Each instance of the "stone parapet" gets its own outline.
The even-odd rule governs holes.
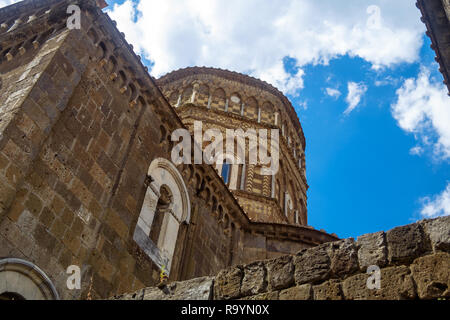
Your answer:
[[[194,279],[189,281],[172,283],[163,289],[147,288],[140,292],[113,297],[118,300],[175,299],[223,300],[234,299],[257,300],[384,300],[415,299],[433,299],[450,297],[450,216],[429,220],[423,220],[413,224],[397,227],[389,231],[362,235],[355,240],[351,238],[323,244],[312,248],[302,250],[291,256],[284,256],[274,259],[254,262],[247,265],[237,265],[221,271],[214,277]],[[377,276],[377,272],[368,274],[367,269],[375,269],[379,271],[380,288],[369,289],[368,283]]]

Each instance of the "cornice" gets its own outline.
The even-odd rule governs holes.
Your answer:
[[[447,17],[443,6],[441,0],[417,0],[416,7],[420,10],[422,15],[421,20],[426,26],[427,30],[426,34],[430,38],[432,43],[430,46],[436,53],[435,59],[439,66],[439,70],[442,74],[444,78],[444,84],[446,84],[449,92],[448,93],[450,96],[450,77],[448,73],[450,65],[450,56],[443,54],[441,49],[441,45],[446,45],[450,48],[450,44],[448,41],[450,38],[450,22]],[[442,38],[446,38],[447,40],[447,44],[442,44],[438,39],[436,32],[435,27],[440,24],[436,19],[432,19],[432,18],[429,12],[433,10],[433,6],[439,6],[443,13],[445,17],[442,21],[446,21],[443,24],[442,29],[447,31],[447,36]]]

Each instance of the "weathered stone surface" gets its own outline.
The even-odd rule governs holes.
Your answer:
[[[316,247],[300,251],[294,258],[295,272],[295,281],[298,286],[305,283],[313,283],[324,280],[328,278],[331,272],[331,262],[327,252],[328,244],[324,244]]]
[[[366,270],[369,265],[375,265],[381,268],[387,264],[387,249],[385,237],[385,233],[381,231],[381,232],[372,233],[363,235],[357,238],[357,242],[356,245],[358,249],[358,259],[361,270]]]
[[[272,292],[262,293],[257,295],[249,296],[239,299],[241,300],[278,300],[279,298],[279,291],[274,291]]]
[[[240,295],[240,290],[241,282],[243,278],[244,274],[241,266],[237,266],[220,271],[215,279],[214,284],[214,300],[221,300],[238,298]]]
[[[171,294],[170,290],[166,287],[161,289],[156,287],[151,287],[149,288],[145,288],[142,300],[170,300]]]
[[[368,289],[367,282],[370,275],[366,274],[358,274],[345,279],[342,284],[342,289],[345,299],[352,300],[393,300],[412,299],[416,296],[414,284],[408,267],[404,266],[395,266],[382,269],[380,275],[380,289]]]
[[[116,296],[115,296],[109,299],[111,300],[143,300],[145,291],[145,289],[141,289],[133,293],[129,293]]]
[[[267,287],[266,272],[265,266],[263,262],[256,262],[245,266],[244,271],[244,276],[242,281],[241,290],[241,295],[244,296],[251,295],[255,295],[261,293],[265,291]]]
[[[169,286],[172,293],[171,299],[176,300],[208,300],[212,299],[214,277],[201,277],[203,278],[198,278],[180,282],[175,282]]]
[[[211,300],[212,298],[213,283],[214,279],[213,277],[202,277],[180,282],[173,282],[161,288],[151,287],[142,289],[130,294],[126,294],[114,297],[111,299],[126,300]]]
[[[388,248],[388,259],[391,264],[407,264],[411,262],[416,258],[432,250],[431,247],[430,241],[423,231],[422,224],[416,223],[408,225],[397,227],[387,232],[386,237]]]
[[[435,254],[417,258],[410,267],[417,287],[417,292],[420,299],[432,299],[442,297],[450,297],[450,254],[441,252]]]
[[[445,251],[450,252],[450,216],[446,216],[444,217],[431,220],[426,220],[422,221],[423,226],[426,233],[429,237],[434,251]]]
[[[312,295],[312,286],[309,284],[303,284],[305,285],[296,286],[280,291],[279,296],[279,300],[310,300]]]
[[[271,290],[277,290],[287,288],[294,284],[294,267],[293,260],[292,256],[284,256],[279,258],[268,261],[266,265],[268,276],[268,280],[269,286]]]
[[[331,267],[332,275],[338,277],[343,277],[351,274],[358,270],[358,264],[357,251],[353,238],[347,239],[330,243],[327,249],[331,262]]]
[[[341,290],[341,284],[338,280],[332,279],[322,284],[313,286],[313,299],[316,300],[343,300],[343,296]]]

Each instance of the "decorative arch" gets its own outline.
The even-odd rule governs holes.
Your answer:
[[[209,87],[205,84],[200,84],[198,88],[198,92],[197,95],[195,99],[195,103],[198,105],[205,107],[207,107],[209,103],[209,99],[210,93]]]
[[[14,258],[0,259],[0,299],[14,299],[37,300],[59,300],[58,292],[50,279],[40,268],[32,263],[25,260]]]
[[[242,104],[242,99],[239,93],[235,92],[230,97],[228,109],[229,112],[240,115],[241,114]]]
[[[273,104],[267,101],[265,102],[264,102],[261,108],[261,122],[270,124],[274,123],[275,120],[274,115],[275,112]]]
[[[159,268],[164,267],[169,274],[178,236],[178,232],[181,224],[189,224],[191,207],[187,188],[181,175],[173,163],[164,158],[156,158],[152,162],[149,168],[146,183],[147,188],[144,200],[135,230],[133,238],[141,248]]]
[[[253,97],[250,97],[245,100],[245,102],[244,117],[251,118],[249,119],[257,120],[258,116],[258,104],[257,100]]]
[[[226,101],[226,95],[225,91],[221,88],[219,88],[215,90],[212,96],[211,102],[210,106],[212,110],[218,110],[225,111]]]
[[[192,99],[191,101],[193,94],[193,89],[192,85],[190,85],[185,88],[184,89],[181,96],[181,104],[180,106],[184,105],[184,104],[192,102]]]

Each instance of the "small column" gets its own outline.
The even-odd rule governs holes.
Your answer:
[[[213,96],[209,95],[207,109],[211,109],[211,103],[212,97]]]
[[[194,103],[196,94],[197,92],[197,86],[194,86],[192,94],[190,99],[190,103]]]
[[[245,186],[246,170],[246,165],[247,164],[243,163],[242,168],[241,177],[240,188],[241,190],[245,190]]]
[[[230,190],[236,190],[237,186],[238,172],[239,165],[235,164],[232,164],[231,166],[231,170],[230,181],[229,186]]]
[[[272,175],[271,188],[272,188],[271,191],[271,198],[275,198],[275,187],[276,179],[276,175]]]

